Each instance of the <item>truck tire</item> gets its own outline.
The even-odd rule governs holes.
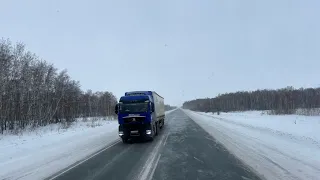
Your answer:
[[[160,129],[162,129],[164,125],[164,118],[161,122]]]
[[[123,143],[126,144],[128,143],[128,138],[123,138],[125,137],[121,138]]]
[[[156,122],[155,125],[155,136],[158,136],[160,123],[158,122]]]
[[[156,136],[156,124],[155,124],[151,126],[152,128],[151,127],[152,134],[151,132],[152,136],[150,138],[149,136],[149,141],[153,141],[155,136]]]

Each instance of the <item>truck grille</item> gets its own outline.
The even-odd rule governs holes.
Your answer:
[[[139,122],[141,123],[142,122],[145,120],[145,117],[132,117],[128,118],[124,118],[124,123]]]

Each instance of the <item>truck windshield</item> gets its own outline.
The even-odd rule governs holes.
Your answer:
[[[123,113],[132,113],[147,112],[148,110],[148,103],[127,103],[129,104],[125,103],[127,104],[121,104],[120,107],[119,111]]]

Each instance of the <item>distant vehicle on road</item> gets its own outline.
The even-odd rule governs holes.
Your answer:
[[[131,92],[126,92],[124,96],[121,97],[115,108],[115,112],[118,116],[119,128],[119,135],[124,143],[127,143],[129,139],[136,137],[142,138],[146,140],[153,140],[155,136],[157,136],[160,130],[164,126],[165,118],[165,113],[164,98],[159,95],[153,91],[133,91]]]

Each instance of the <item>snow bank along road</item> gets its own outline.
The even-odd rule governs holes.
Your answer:
[[[214,115],[207,113],[201,113],[184,110],[198,124],[207,131],[221,143],[232,153],[244,162],[252,167],[257,173],[261,174],[264,178],[272,180],[320,180],[320,158],[319,117],[310,117],[293,115],[279,116],[262,115],[254,112],[234,113],[230,113],[218,115]]]
[[[164,128],[153,142],[138,142],[131,144],[124,144],[121,142],[116,142],[87,159],[80,163],[74,165],[47,179],[64,180],[83,180],[93,179],[100,180],[145,180],[149,179],[162,180],[190,179],[194,180],[199,179],[213,179],[252,180],[261,179],[249,169],[249,168],[231,154],[210,135],[192,120],[187,115],[183,110],[178,109],[166,115],[166,124]]]
[[[64,129],[57,131],[55,125],[41,128],[35,132],[31,132],[20,137],[9,135],[0,137],[0,179],[9,179],[32,180],[43,179],[58,171],[59,171],[72,164],[103,148],[107,145],[115,141],[118,141],[118,130],[116,121],[99,121],[100,125],[93,128],[87,126],[93,124],[90,122],[79,122],[68,129]],[[50,130],[52,127],[53,131]]]

